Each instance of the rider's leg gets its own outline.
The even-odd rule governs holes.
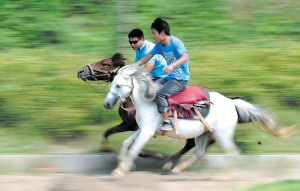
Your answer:
[[[161,114],[162,113],[164,119],[162,128],[159,130],[172,130],[171,124],[169,118],[167,111],[169,106],[168,105],[167,98],[171,97],[184,90],[187,85],[188,85],[188,81],[181,81],[174,78],[167,82],[157,91],[156,95],[155,100],[158,106],[158,110]]]

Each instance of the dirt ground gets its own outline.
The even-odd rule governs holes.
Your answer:
[[[180,174],[167,174],[163,172],[137,171],[133,171],[127,174],[124,178],[120,180],[113,177],[108,173],[100,174],[68,174],[54,173],[50,174],[46,173],[42,174],[25,174],[3,175],[0,176],[0,190],[3,191],[65,191],[91,191],[95,190],[108,191],[116,191],[120,190],[132,191],[149,190],[162,191],[166,190],[177,191],[187,190],[192,191],[206,191],[231,190],[251,187],[259,184],[270,183],[282,180],[300,180],[300,176],[299,169],[277,172],[266,172],[262,169],[259,171],[232,170],[220,172],[184,172]]]

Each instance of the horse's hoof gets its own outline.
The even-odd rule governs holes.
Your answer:
[[[116,169],[115,169],[111,172],[111,176],[112,176],[118,179],[122,179],[125,175],[125,172],[122,170],[118,168]]]
[[[159,174],[162,175],[171,175],[174,174],[170,171],[163,171]]]
[[[106,147],[102,148],[98,151],[101,153],[114,153],[115,152],[112,148]]]
[[[164,156],[160,153],[154,152],[152,151],[142,150],[139,154],[140,157],[147,158],[153,158],[159,160],[164,160]]]
[[[175,167],[175,168],[170,171],[174,174],[178,174],[181,173],[181,170]]]
[[[160,153],[155,153],[153,156],[153,158],[160,160],[164,160],[164,156]]]
[[[167,162],[163,167],[162,169],[165,170],[172,170],[173,166],[171,162]]]

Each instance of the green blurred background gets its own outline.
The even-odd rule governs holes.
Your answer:
[[[189,53],[190,58],[191,84],[205,85],[229,97],[241,96],[255,105],[267,107],[277,115],[281,126],[289,126],[300,122],[300,2],[296,0],[261,0],[257,1],[235,0],[192,0],[183,2],[179,0],[162,0],[158,1],[148,0],[55,0],[51,1],[41,0],[0,0],[0,127],[0,153],[36,153],[40,154],[51,153],[93,153],[99,150],[103,132],[107,129],[121,122],[116,109],[109,112],[103,108],[102,103],[109,87],[99,91],[93,89],[77,78],[77,71],[84,66],[109,57],[118,51],[124,54],[127,64],[133,63],[135,54],[128,44],[127,33],[134,28],[139,28],[144,31],[146,39],[152,41],[150,25],[158,17],[165,19],[170,25],[172,34],[183,41]],[[235,140],[244,153],[299,153],[300,138],[299,134],[283,139],[273,137],[260,131],[257,122],[237,126]],[[179,144],[172,144],[172,139],[167,137],[158,137],[147,144],[146,148],[168,154],[172,154],[183,147],[185,140],[181,140]],[[112,147],[118,151],[123,140],[133,133],[127,132],[113,135],[110,139]],[[208,153],[223,153],[217,144],[208,149]]]

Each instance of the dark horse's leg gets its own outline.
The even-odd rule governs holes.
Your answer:
[[[181,150],[176,154],[171,157],[164,166],[163,169],[166,170],[170,170],[174,168],[178,162],[181,156],[187,152],[191,149],[195,147],[195,139],[193,138],[191,139],[187,139],[186,144],[182,150]]]
[[[136,131],[138,128],[138,126],[136,122],[135,117],[136,112],[135,109],[129,111],[125,110],[120,106],[118,112],[120,117],[123,122],[122,123],[107,130],[106,131],[104,134],[104,139],[103,144],[102,142],[103,148],[99,151],[106,152],[113,152],[113,149],[110,148],[109,145],[108,137],[113,134],[116,133],[130,131]],[[133,104],[129,98],[127,98],[123,105],[126,108],[132,108],[133,106]]]
[[[104,135],[104,139],[102,143],[102,149],[100,149],[100,152],[113,152],[113,150],[109,145],[108,137],[113,134],[116,133],[128,131],[135,131],[139,128],[138,127],[134,127],[129,125],[125,122],[122,122],[122,123],[118,125],[108,129],[108,130],[105,131]]]
[[[206,146],[206,149],[215,143],[215,139],[212,133],[211,133],[209,134],[208,134]]]

